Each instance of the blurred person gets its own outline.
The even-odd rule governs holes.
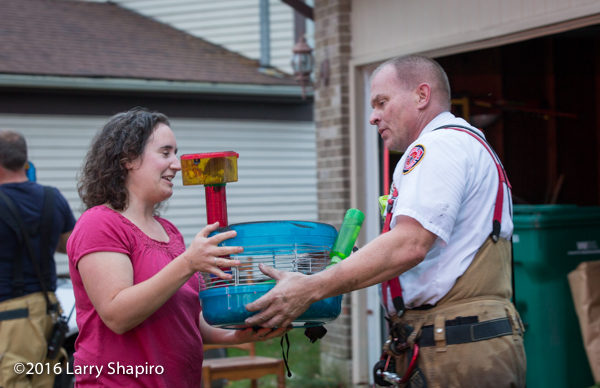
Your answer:
[[[5,388],[18,387],[52,387],[54,375],[45,373],[26,374],[24,369],[19,373],[17,364],[26,365],[54,361],[47,359],[48,343],[54,324],[61,312],[54,293],[57,282],[56,265],[54,259],[54,252],[66,253],[67,240],[75,224],[75,219],[65,198],[56,188],[42,185],[29,180],[27,173],[28,155],[26,140],[22,134],[8,130],[0,130],[0,348],[0,386]]]
[[[210,273],[228,280],[232,276],[223,272],[220,267],[238,266],[241,262],[222,257],[242,252],[242,247],[218,247],[219,243],[236,235],[234,231],[208,236],[219,227],[217,223],[203,227],[186,250],[182,235],[172,223],[158,215],[159,205],[173,194],[173,178],[181,168],[174,134],[166,115],[138,108],[112,116],[94,139],[86,157],[79,180],[79,194],[87,209],[78,220],[67,246],[71,275],[75,292],[77,322],[80,333],[75,345],[74,364],[77,386],[128,387],[198,387],[201,380],[204,343],[234,344],[267,339],[282,335],[286,329],[227,330],[209,326],[204,320],[198,294],[204,282],[198,272]]]

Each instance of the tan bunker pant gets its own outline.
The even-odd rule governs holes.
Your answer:
[[[4,317],[0,322],[0,387],[7,388],[52,388],[55,375],[52,373],[53,365],[58,361],[47,359],[47,340],[50,336],[53,326],[53,318],[47,312],[47,305],[43,293],[39,292],[7,300],[0,303],[0,314]],[[49,293],[50,303],[57,303],[54,293]]]
[[[413,340],[423,334],[417,364],[426,379],[427,388],[488,387],[525,387],[526,360],[522,337],[523,327],[521,320],[510,299],[512,291],[511,284],[510,242],[501,238],[496,244],[489,237],[482,246],[468,269],[459,279],[451,291],[431,309],[421,310],[409,310],[401,317],[392,317],[394,324],[408,324],[414,328]],[[451,322],[465,320],[466,318],[477,323],[462,326],[463,333],[470,334],[476,341],[460,343],[453,343],[452,333],[456,329]],[[406,352],[395,358],[396,372],[399,376],[403,376],[409,361]],[[498,336],[486,338],[485,326],[502,323],[505,330]],[[430,336],[426,341],[425,332]]]

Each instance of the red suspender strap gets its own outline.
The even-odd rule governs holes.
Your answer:
[[[453,129],[468,134],[480,142],[489,153],[496,166],[499,178],[499,183],[493,217],[493,223],[491,237],[494,242],[497,242],[499,238],[501,228],[502,214],[503,198],[504,184],[506,184],[510,190],[512,188],[505,171],[500,162],[498,157],[485,140],[485,139],[471,129],[466,127],[449,125],[450,126],[442,126],[433,130],[442,129]]]
[[[392,195],[388,198],[387,202],[386,213],[386,218],[384,224],[383,229],[381,233],[385,233],[389,231],[392,217],[392,212],[393,206],[398,194],[397,190],[394,186],[392,189]]]

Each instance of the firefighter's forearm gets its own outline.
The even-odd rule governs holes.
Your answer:
[[[403,217],[392,230],[378,237],[341,262],[324,271],[311,276],[310,283],[306,288],[312,290],[317,287],[314,298],[318,300],[364,288],[390,279],[408,270],[421,262],[435,241],[436,236],[422,227],[417,221],[408,217]]]

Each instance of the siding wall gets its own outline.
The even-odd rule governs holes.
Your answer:
[[[253,59],[260,59],[260,33],[259,0],[223,0],[219,1],[209,0],[114,0],[115,3],[162,22],[201,38]],[[270,19],[271,55],[271,65],[292,74],[290,63],[294,43],[294,12],[292,8],[278,0],[269,0]]]

